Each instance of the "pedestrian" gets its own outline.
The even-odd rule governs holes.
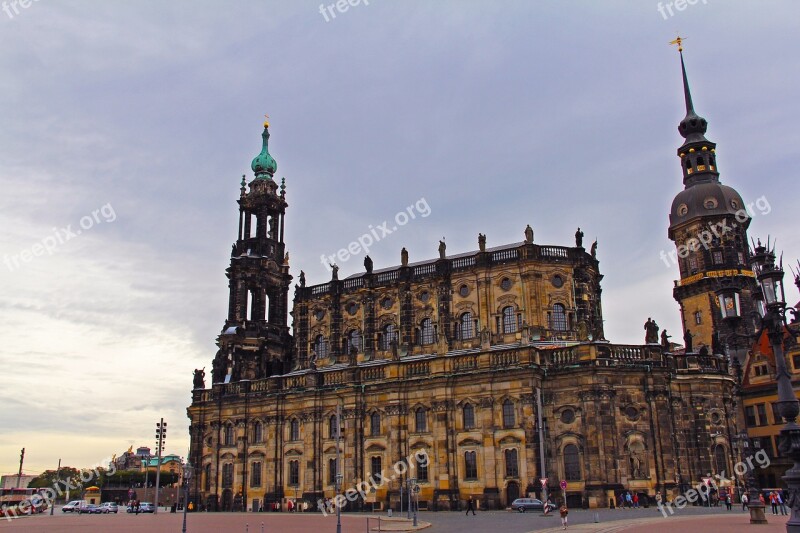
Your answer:
[[[777,515],[778,514],[777,505],[776,493],[772,490],[769,494],[769,499],[773,515]]]
[[[655,496],[656,505],[657,507],[661,507],[662,505],[662,496],[660,491],[657,491],[656,495]]]
[[[638,493],[634,493],[633,498],[633,507],[635,508],[639,508],[639,500]]]
[[[630,492],[626,492],[625,498],[626,502],[626,507],[631,508],[632,508],[632,499],[631,494]]]
[[[567,529],[567,521],[568,509],[565,502],[560,507],[559,511],[560,511],[561,522],[564,530]]]
[[[766,504],[763,492],[760,492],[759,495],[759,500],[762,506],[765,506]]]
[[[782,515],[787,515],[787,512],[783,497],[782,497],[780,492],[776,492],[776,501],[780,508],[781,514]]]
[[[726,507],[728,511],[732,510],[732,497],[730,492],[727,492],[725,499]]]
[[[747,494],[748,493],[743,493],[741,497],[742,509],[744,511],[748,510],[748,504],[749,498]]]
[[[137,499],[134,503],[135,516],[136,515],[138,515],[140,510],[140,503]]]
[[[474,517],[476,513],[475,514],[474,504],[472,496],[469,496],[467,503],[467,507],[466,514],[468,516],[470,512],[471,510],[473,514]]]

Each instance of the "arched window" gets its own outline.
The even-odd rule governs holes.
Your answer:
[[[356,352],[362,352],[362,339],[360,331],[356,329],[349,331],[346,341],[346,348],[345,352],[349,354],[354,347]]]
[[[563,449],[564,474],[566,481],[578,481],[582,478],[581,473],[580,460],[578,447],[573,444],[568,444]]]
[[[224,436],[223,441],[226,446],[233,446],[235,443],[235,432],[233,424],[227,424],[224,429]]]
[[[421,321],[421,344],[425,345],[434,344],[434,329],[433,324],[430,318],[427,318]]]
[[[290,423],[290,430],[289,441],[295,441],[300,440],[299,420],[293,418]]]
[[[472,312],[466,312],[461,315],[459,325],[459,340],[467,340],[473,338],[474,334]]]
[[[380,338],[380,349],[384,351],[391,349],[392,343],[397,341],[397,332],[395,327],[393,324],[389,324],[384,326],[382,334]]]
[[[714,464],[715,462],[716,473],[720,474],[727,471],[727,455],[725,447],[721,444],[717,444],[714,449]]]
[[[510,428],[516,426],[515,417],[515,407],[512,401],[507,398],[503,403],[502,407],[503,423],[503,428]]]
[[[474,408],[471,404],[468,403],[463,406],[463,423],[464,429],[471,429],[475,427]]]
[[[323,335],[316,335],[313,348],[316,354],[317,358],[324,358],[328,356],[328,344],[326,340]]]
[[[519,477],[518,460],[518,453],[516,449],[506,449],[504,453],[505,457],[506,477]]]
[[[421,407],[416,410],[415,415],[415,431],[418,433],[427,432],[427,421],[426,412],[424,408]]]
[[[566,315],[565,308],[562,304],[554,304],[551,316],[551,329],[557,331],[567,331],[567,319]]]
[[[466,451],[464,455],[465,463],[465,472],[464,479],[477,479],[477,466],[476,451]]]
[[[514,313],[514,308],[511,306],[507,306],[502,309],[502,313],[503,333],[515,333],[517,330],[517,322],[516,317]]]
[[[372,436],[378,436],[381,434],[381,430],[380,423],[381,423],[380,414],[376,412],[373,412],[370,418],[370,428]]]
[[[258,421],[254,424],[253,431],[253,443],[259,443],[263,441],[263,427],[262,422]]]

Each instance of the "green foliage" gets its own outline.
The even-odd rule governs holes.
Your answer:
[[[58,479],[65,480],[70,477],[75,485],[76,484],[80,483],[80,472],[77,468],[69,467],[62,467],[58,472],[55,470],[47,470],[35,478],[29,483],[28,487],[33,488],[39,488],[52,487],[56,483]]]

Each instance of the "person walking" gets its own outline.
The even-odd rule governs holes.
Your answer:
[[[564,530],[568,529],[567,528],[567,523],[568,507],[567,509],[566,503],[563,503],[559,510],[560,512],[561,522]]]
[[[730,491],[728,491],[725,498],[726,507],[728,511],[732,510],[732,496]]]
[[[781,492],[776,492],[776,501],[779,507],[780,507],[781,515],[787,515],[786,505],[785,507],[784,499],[781,494],[782,490]]]
[[[635,508],[639,508],[639,498],[638,493],[634,493],[633,498],[633,507]]]
[[[632,508],[632,499],[631,494],[630,492],[626,492],[625,498],[626,502],[626,507],[631,508]]]
[[[474,517],[476,515],[474,506],[474,502],[472,496],[469,496],[467,503],[467,508],[466,513],[467,517],[471,511],[472,512]]]
[[[777,505],[776,493],[772,490],[769,494],[769,499],[773,515],[777,515],[778,514]]]
[[[747,494],[748,493],[743,493],[741,497],[742,509],[744,511],[748,510],[748,504],[749,498]]]

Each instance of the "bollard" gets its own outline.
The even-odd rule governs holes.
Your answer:
[[[245,533],[248,533],[249,531],[249,524],[246,524],[246,526]]]
[[[262,522],[261,525],[261,533],[264,533],[264,522]]]
[[[599,513],[595,512],[594,515],[594,523],[599,523]]]

